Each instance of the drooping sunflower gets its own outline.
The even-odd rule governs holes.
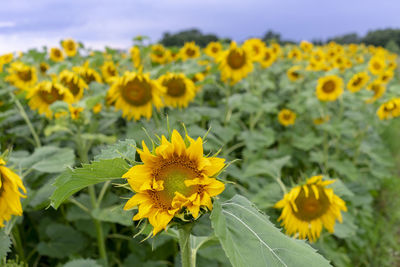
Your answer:
[[[334,193],[333,189],[326,187],[336,180],[329,180],[323,181],[321,176],[313,176],[307,180],[305,184],[294,187],[289,193],[285,194],[283,199],[276,203],[274,207],[279,209],[283,209],[278,221],[282,221],[281,225],[285,228],[287,234],[302,239],[308,238],[311,242],[316,241],[319,237],[324,226],[330,233],[334,233],[334,227],[336,220],[342,223],[341,211],[347,211],[346,203]]]
[[[71,71],[67,70],[63,70],[59,75],[59,79],[62,85],[69,89],[70,93],[74,96],[74,101],[79,101],[83,96],[84,90],[88,88],[88,86],[85,81],[81,78],[75,73]]]
[[[196,45],[194,41],[192,42],[186,42],[183,47],[179,50],[180,58],[184,61],[191,59],[198,58],[200,55],[200,47]]]
[[[256,38],[252,38],[245,41],[242,46],[245,49],[249,51],[249,54],[252,60],[258,62],[262,60],[265,55],[264,52],[266,45],[261,39]]]
[[[368,63],[368,68],[371,73],[375,75],[379,75],[380,74],[385,70],[386,66],[386,64],[384,58],[377,56],[373,56]]]
[[[206,47],[204,50],[204,53],[209,56],[215,59],[219,58],[218,57],[221,53],[223,48],[220,42],[210,42]]]
[[[385,93],[386,89],[385,85],[379,80],[377,79],[373,81],[367,86],[367,90],[373,91],[373,93],[374,93],[372,97],[366,100],[366,103],[372,103],[376,101],[377,99],[381,98],[384,93]]]
[[[278,120],[280,124],[287,127],[287,126],[292,125],[294,124],[296,119],[296,115],[292,110],[288,109],[283,109],[279,112],[278,116]]]
[[[128,210],[138,206],[138,212],[133,218],[133,220],[139,220],[147,217],[153,228],[153,236],[166,227],[175,215],[183,213],[192,215],[194,219],[198,218],[202,210],[212,210],[213,206],[212,201],[212,197],[219,195],[226,187],[223,183],[214,178],[225,166],[225,159],[214,157],[205,157],[203,154],[203,141],[200,137],[195,140],[186,135],[185,141],[175,129],[169,142],[164,135],[162,136],[160,145],[151,153],[143,141],[143,150],[137,150],[144,165],[137,165],[132,167],[128,172],[123,175],[123,178],[127,178],[130,186],[136,194],[126,203],[125,209]]]
[[[39,66],[40,73],[43,75],[45,75],[47,71],[50,67],[46,62],[41,62]]]
[[[64,55],[62,51],[60,50],[62,49],[56,48],[51,48],[50,51],[50,59],[55,62],[62,62],[64,59]]]
[[[152,107],[153,105],[158,109],[163,106],[160,95],[164,92],[164,88],[156,81],[150,79],[150,74],[146,74],[130,72],[126,72],[123,76],[118,77],[111,87],[108,93],[108,101],[115,104],[114,105],[117,110],[122,110],[123,116],[129,120],[133,118],[138,121],[142,116],[148,119],[152,116]]]
[[[89,62],[85,62],[85,64],[81,66],[76,66],[71,69],[80,76],[88,85],[92,82],[102,83],[102,80],[100,74],[94,69],[89,67]]]
[[[192,101],[196,94],[196,88],[192,80],[188,79],[183,73],[166,73],[159,78],[158,82],[165,88],[163,96],[165,104],[169,106],[176,107],[187,107],[190,101]]]
[[[135,46],[132,46],[129,51],[131,59],[135,68],[138,69],[141,63],[140,51],[139,47]]]
[[[316,89],[316,95],[319,100],[324,101],[335,101],[343,92],[343,79],[335,75],[327,75],[329,76],[322,77],[318,79],[318,83]]]
[[[112,83],[118,75],[118,72],[116,67],[113,61],[107,61],[101,66],[101,70],[103,77],[103,79],[108,83]]]
[[[390,100],[389,101],[382,104],[377,111],[377,114],[380,120],[384,120],[393,118],[398,117],[400,116],[400,98],[394,98]]]
[[[350,92],[354,93],[360,91],[368,82],[370,78],[367,72],[362,72],[354,74],[347,84],[347,87]]]
[[[53,113],[50,108],[50,105],[57,101],[63,101],[68,103],[72,103],[75,99],[68,89],[61,84],[55,82],[47,81],[42,81],[29,91],[26,97],[29,101],[29,105],[32,110],[38,110],[39,114],[44,114],[48,118],[52,118]]]
[[[26,65],[21,62],[18,61],[11,63],[10,68],[8,68],[8,72],[10,74],[4,79],[9,82],[16,87],[22,90],[27,90],[33,86],[34,86],[37,81],[36,69],[33,67]]]
[[[61,44],[63,48],[65,53],[66,53],[68,57],[73,57],[77,54],[78,48],[78,44],[72,39],[64,39]]]
[[[71,105],[69,107],[70,116],[72,120],[78,120],[80,117],[80,115],[84,109],[83,107],[75,107]]]
[[[262,60],[261,58],[260,63],[263,68],[267,68],[269,67],[276,61],[277,57],[275,53],[273,52],[272,48],[271,48],[265,47],[267,48],[264,48]]]
[[[287,70],[287,75],[290,81],[296,81],[302,78],[303,78],[303,76],[300,72],[302,68],[301,67],[301,66],[296,65],[294,66],[293,66]]]
[[[24,198],[27,196],[22,193],[26,194],[26,190],[20,177],[15,173],[11,170],[5,166],[6,162],[0,158],[0,228],[5,226],[5,222],[10,220],[12,215],[21,216],[23,212],[20,200],[21,197]]]
[[[219,67],[221,74],[221,79],[225,82],[229,81],[231,85],[232,85],[238,82],[242,79],[246,77],[253,69],[253,64],[249,54],[245,49],[237,47],[236,42],[231,42],[230,48],[226,51],[224,51],[218,59]]]
[[[169,62],[169,54],[163,45],[159,44],[157,44],[151,46],[151,51],[150,55],[152,62],[160,64],[164,64],[168,62]]]

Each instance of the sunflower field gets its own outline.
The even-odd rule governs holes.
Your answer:
[[[160,44],[148,44],[146,38],[138,36],[129,50],[108,49],[95,51],[71,39],[61,41],[60,46],[0,55],[0,266],[61,266],[70,267],[93,266],[241,266],[317,266],[398,266],[400,262],[400,118],[400,88],[397,55],[381,47],[351,44],[343,46],[333,42],[319,46],[303,41],[297,45],[282,45],[253,38],[241,43],[212,42],[203,48],[190,41],[182,47],[165,47]]]

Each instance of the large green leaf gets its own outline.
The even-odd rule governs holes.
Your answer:
[[[125,160],[120,158],[119,158],[105,160],[95,161],[90,164],[83,164],[82,168],[69,169],[56,178],[54,185],[56,188],[50,199],[51,199],[51,204],[54,208],[58,208],[60,204],[72,195],[77,192],[88,186],[107,181],[121,178],[123,174],[127,172],[129,166]]]
[[[66,263],[63,267],[89,267],[87,266],[94,267],[101,267],[95,260],[91,259],[76,259],[78,260],[73,260]]]
[[[131,211],[126,212],[128,211],[123,210],[123,205],[117,205],[113,206],[101,209],[94,209],[92,212],[92,216],[96,219],[107,222],[118,223],[127,226],[131,226],[133,223],[133,212]]]
[[[122,158],[120,157],[127,159],[132,162],[135,161],[136,149],[136,144],[134,140],[132,139],[127,139],[123,141],[118,141],[118,142],[112,145],[107,146],[107,147],[101,150],[101,154],[95,156],[95,160],[105,159]]]
[[[245,177],[249,177],[266,174],[267,175],[275,179],[281,176],[281,171],[283,167],[287,165],[290,161],[291,157],[289,156],[285,156],[285,157],[269,160],[264,160],[262,159],[254,162],[250,164],[249,165],[245,170],[244,175]]]
[[[219,239],[226,254],[234,267],[262,266],[313,267],[319,267],[330,266],[329,262],[303,241],[293,239],[285,235],[270,222],[267,217],[258,211],[251,202],[242,196],[237,195],[230,200],[221,204],[217,201],[214,202],[214,208],[211,217],[212,225],[216,235]]]
[[[9,237],[4,231],[0,231],[0,261],[1,263],[1,259],[5,257],[10,250],[11,242],[10,238]]]

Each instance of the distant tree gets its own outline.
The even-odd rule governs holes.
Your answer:
[[[204,47],[209,43],[213,41],[217,41],[219,38],[214,34],[206,34],[200,33],[202,32],[197,29],[191,29],[187,30],[181,31],[180,32],[173,34],[167,32],[163,34],[163,37],[159,42],[165,46],[183,46],[185,42],[189,42],[193,41],[198,45],[202,47]]]
[[[369,45],[382,46],[384,47],[392,40],[398,45],[400,46],[400,29],[393,29],[389,28],[389,29],[370,31],[367,34],[362,40],[365,43]]]
[[[360,43],[361,41],[360,37],[356,34],[358,33],[348,33],[350,34],[346,34],[339,36],[328,39],[327,43],[333,41],[340,44],[347,44],[356,43]]]
[[[400,54],[400,47],[393,39],[391,40],[386,44],[385,48],[390,51],[396,53]]]
[[[273,31],[271,30],[269,30],[269,31],[265,33],[262,39],[263,41],[267,43],[274,42],[281,43],[281,34]]]

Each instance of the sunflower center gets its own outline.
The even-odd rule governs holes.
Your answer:
[[[80,91],[80,89],[78,85],[72,81],[72,80],[68,82],[64,80],[65,81],[62,81],[65,87],[66,86],[74,96],[78,95],[78,94]]]
[[[115,76],[116,74],[116,69],[114,67],[110,66],[108,66],[107,70],[110,76]]]
[[[326,82],[323,85],[322,90],[326,93],[332,93],[335,89],[335,83],[332,81],[330,80]]]
[[[62,100],[63,99],[63,95],[61,95],[55,87],[52,87],[50,93],[49,91],[45,91],[43,90],[39,92],[39,95],[42,99],[44,101],[50,105],[51,104],[58,100]]]
[[[271,56],[269,52],[266,52],[264,55],[264,60],[267,61],[271,58]]]
[[[127,83],[122,89],[121,93],[124,99],[129,103],[135,106],[140,106],[144,105],[149,102],[152,98],[151,89],[151,85],[147,82],[143,80],[139,82],[139,79],[135,78]]]
[[[93,73],[87,71],[82,74],[82,78],[84,79],[87,84],[88,84],[96,80],[96,79]]]
[[[66,44],[67,51],[68,50],[73,51],[75,49],[75,45],[74,42],[70,41],[69,40]]]
[[[57,49],[56,50],[55,49],[53,53],[54,55],[54,56],[58,58],[59,57],[61,57],[61,51]]]
[[[359,77],[357,79],[353,81],[353,86],[357,86],[360,85],[363,79]]]
[[[190,57],[193,57],[195,55],[196,51],[193,49],[189,48],[186,50],[186,54]]]
[[[45,64],[40,64],[40,70],[43,74],[44,73],[46,72],[48,68],[47,67]]]
[[[167,81],[163,84],[166,88],[167,86],[167,94],[173,97],[179,97],[185,94],[186,90],[186,86],[183,80],[179,78],[174,78]]]
[[[397,107],[396,103],[390,102],[384,106],[384,110],[387,112],[389,112],[395,110]]]
[[[283,118],[285,120],[290,120],[291,118],[291,114],[289,113],[284,113]]]
[[[378,70],[379,68],[380,70],[381,66],[378,62],[374,62],[373,64],[373,68]]]
[[[380,90],[380,86],[378,85],[372,85],[371,88],[372,91],[374,91],[374,95],[377,95],[378,94]]]
[[[306,221],[311,221],[315,219],[320,217],[328,211],[330,203],[328,198],[322,188],[316,185],[318,192],[319,196],[318,200],[310,186],[307,186],[309,190],[309,193],[307,197],[303,188],[302,189],[295,201],[298,211],[293,214],[301,220]]]
[[[253,48],[253,50],[257,56],[260,52],[260,48],[256,45],[254,45]]]
[[[28,70],[24,71],[18,71],[17,74],[19,78],[23,81],[27,82],[31,80],[32,78],[32,74],[31,70]]]
[[[299,78],[299,73],[295,71],[292,71],[291,73],[292,77],[297,78]]]
[[[246,60],[246,56],[244,53],[242,54],[235,50],[234,50],[230,52],[227,59],[228,65],[233,69],[239,69],[245,65]]]
[[[216,53],[220,50],[215,46],[211,48],[211,51],[214,53]]]

